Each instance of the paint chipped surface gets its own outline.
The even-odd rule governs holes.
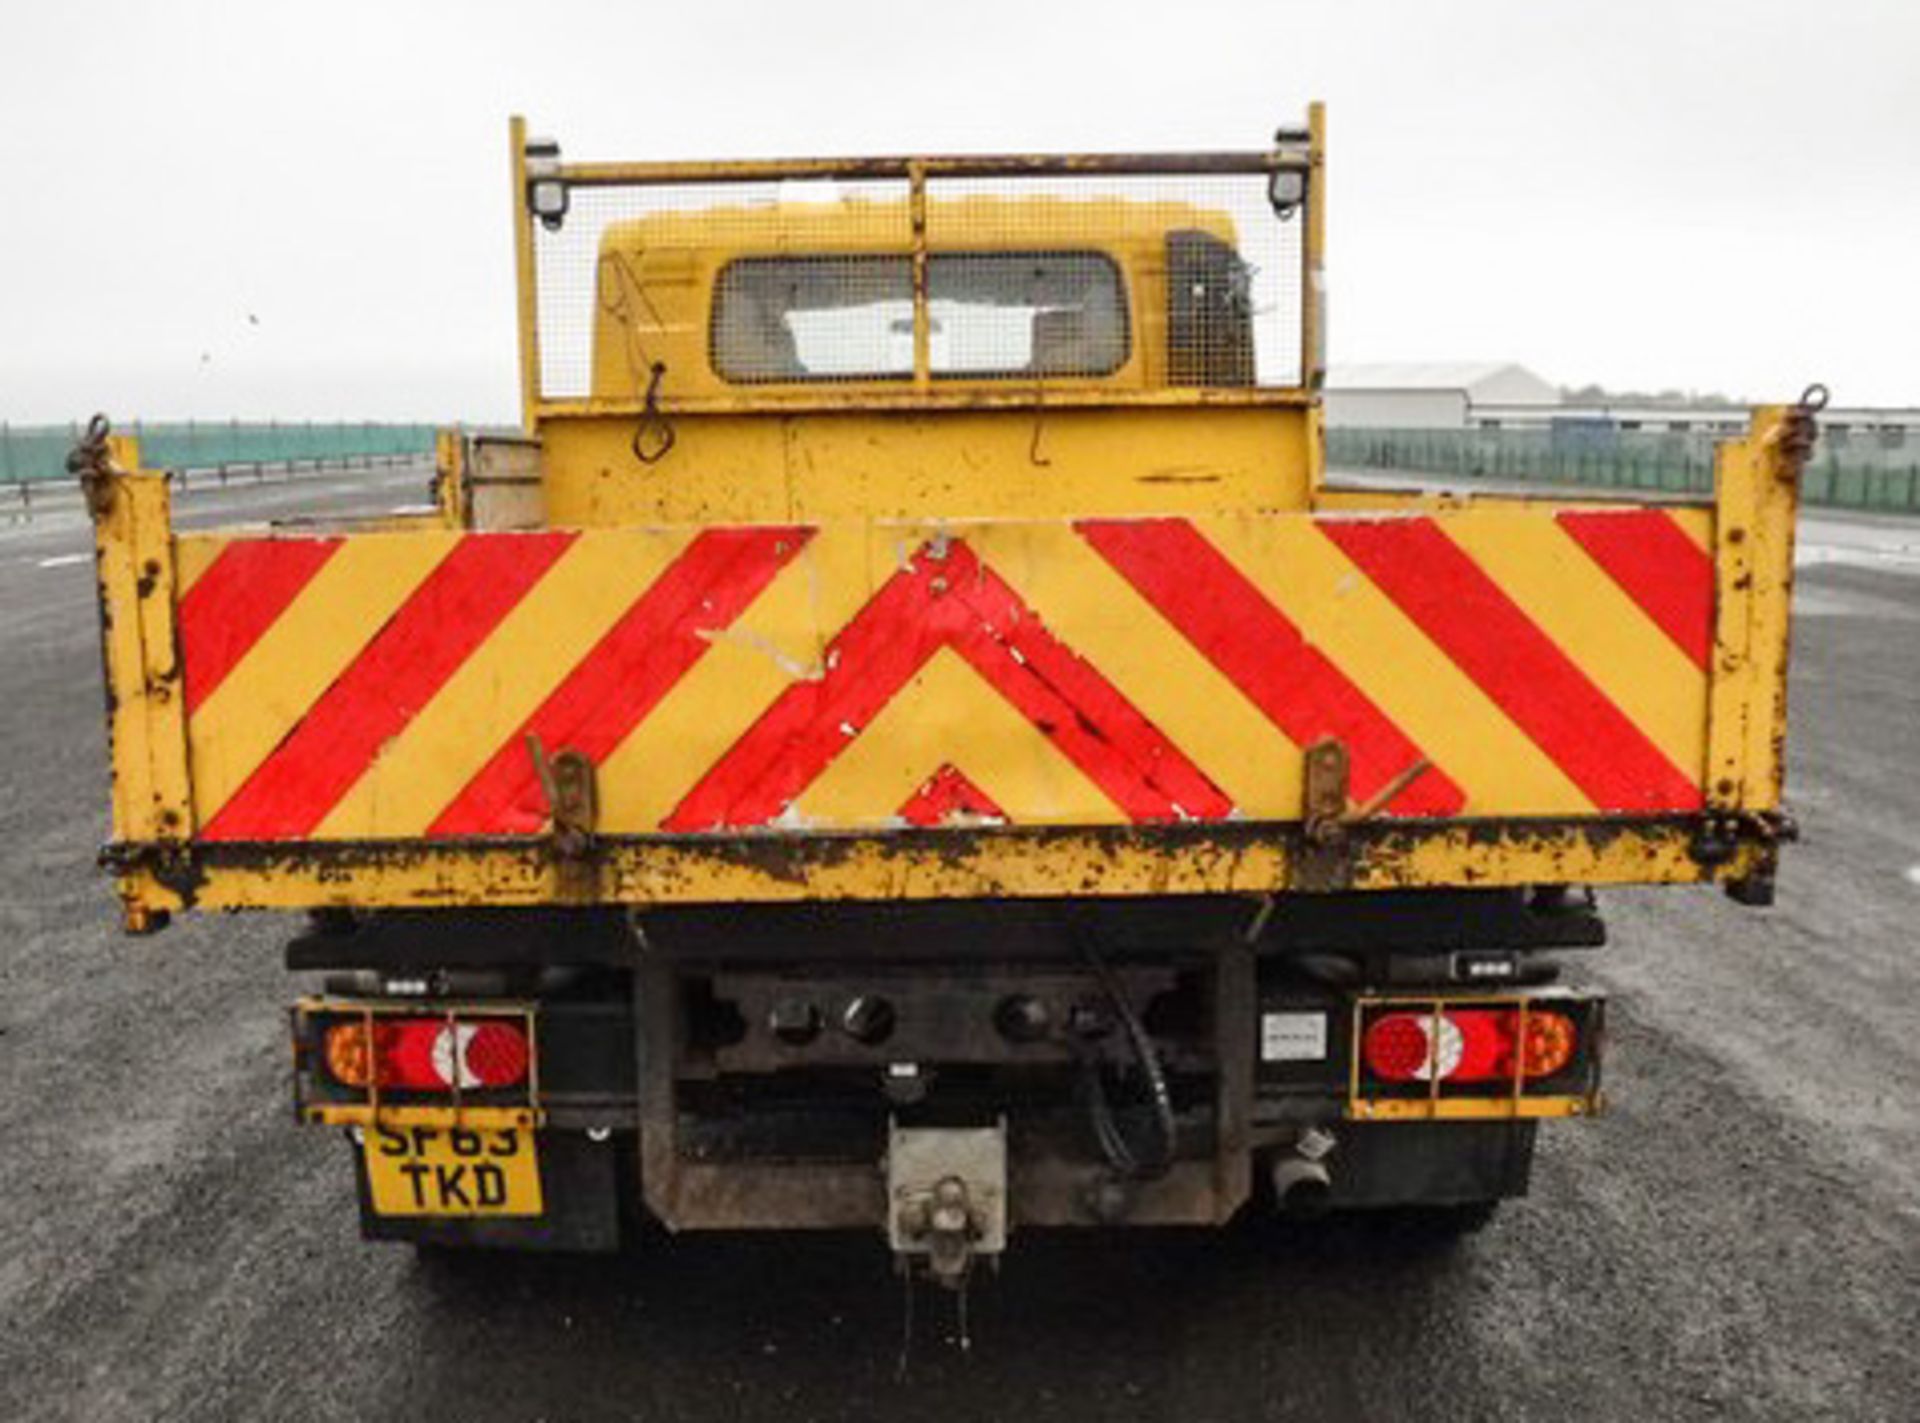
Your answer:
[[[771,638],[749,627],[737,625],[698,630],[696,635],[711,644],[727,643],[765,656],[792,681],[820,681],[828,670],[817,661],[806,662],[789,654]]]

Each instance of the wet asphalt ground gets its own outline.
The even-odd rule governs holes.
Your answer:
[[[298,986],[279,966],[285,924],[266,917],[190,919],[151,939],[124,939],[92,853],[104,832],[105,779],[90,567],[78,512],[52,511],[0,538],[0,1419],[854,1419],[1662,1419],[1920,1418],[1920,525],[1818,517],[1808,524],[1795,657],[1791,797],[1807,839],[1789,853],[1775,910],[1744,910],[1703,889],[1607,895],[1615,939],[1584,970],[1614,994],[1609,1116],[1544,1130],[1533,1195],[1453,1252],[1420,1251],[1360,1229],[1018,1236],[1003,1269],[971,1292],[971,1350],[958,1347],[952,1301],[921,1296],[903,1371],[904,1300],[877,1238],[859,1235],[681,1239],[614,1260],[501,1257],[448,1269],[357,1240],[347,1148],[335,1133],[294,1127],[287,1112],[283,1010]],[[374,472],[188,496],[184,524],[418,501],[423,475]]]

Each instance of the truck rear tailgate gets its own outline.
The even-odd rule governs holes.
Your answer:
[[[131,916],[197,905],[635,902],[994,894],[1216,892],[1419,885],[1765,879],[1777,824],[1794,495],[1781,410],[1770,410],[1748,442],[1724,446],[1714,500],[1641,506],[1548,499],[1325,498],[1315,510],[1183,517],[594,528],[487,533],[442,528],[171,535],[162,477],[121,475],[98,522],[116,767],[114,860]],[[594,768],[583,841],[555,844],[551,768],[571,751]]]

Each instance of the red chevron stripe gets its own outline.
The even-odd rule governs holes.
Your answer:
[[[210,840],[294,839],[311,833],[370,766],[383,745],[403,729],[572,543],[575,534],[469,534],[450,550],[292,731],[209,821],[201,837]]]
[[[782,814],[937,651],[949,647],[967,661],[1136,822],[1223,817],[1232,809],[1228,798],[1098,673],[1051,634],[1011,588],[979,560],[964,542],[953,541],[940,553],[928,546],[880,589],[828,646],[823,678],[790,686],[690,792],[662,826],[671,831],[690,831],[764,825]]]
[[[1700,787],[1669,760],[1430,518],[1326,519],[1315,524],[1568,775],[1599,810],[1652,812],[1696,809],[1703,803]]]
[[[945,763],[899,807],[899,815],[910,824],[920,827],[936,827],[954,818],[970,818],[1005,823],[1008,818],[1003,810],[967,776],[950,763]]]
[[[189,717],[219,685],[341,545],[340,538],[241,539],[228,543],[179,602],[177,624],[183,667],[185,706]]]
[[[1303,748],[1325,737],[1338,737],[1348,748],[1353,798],[1363,801],[1420,758],[1421,750],[1333,663],[1304,640],[1297,626],[1185,519],[1082,522],[1076,528],[1120,574],[1294,743]],[[1403,815],[1443,816],[1461,811],[1465,793],[1439,767],[1433,767],[1394,798],[1388,810]]]
[[[1695,543],[1668,513],[1660,510],[1629,511],[1564,511],[1556,521],[1641,609],[1703,670],[1709,665],[1713,637],[1714,575],[1712,557]]]
[[[549,815],[527,740],[536,735],[550,756],[565,748],[580,751],[597,764],[612,752],[709,648],[708,634],[731,625],[808,540],[812,530],[786,527],[706,530],[663,572],[436,819],[428,833],[433,836],[538,833]]]

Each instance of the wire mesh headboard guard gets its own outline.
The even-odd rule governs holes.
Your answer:
[[[1290,390],[1310,383],[1315,366],[1315,306],[1308,150],[1302,144],[1263,154],[1073,158],[874,160],[704,164],[548,165],[545,191],[537,173],[516,170],[522,193],[521,310],[529,412],[577,407],[619,409],[661,403],[685,407],[962,394],[1073,391],[1095,399],[1195,389]]]

